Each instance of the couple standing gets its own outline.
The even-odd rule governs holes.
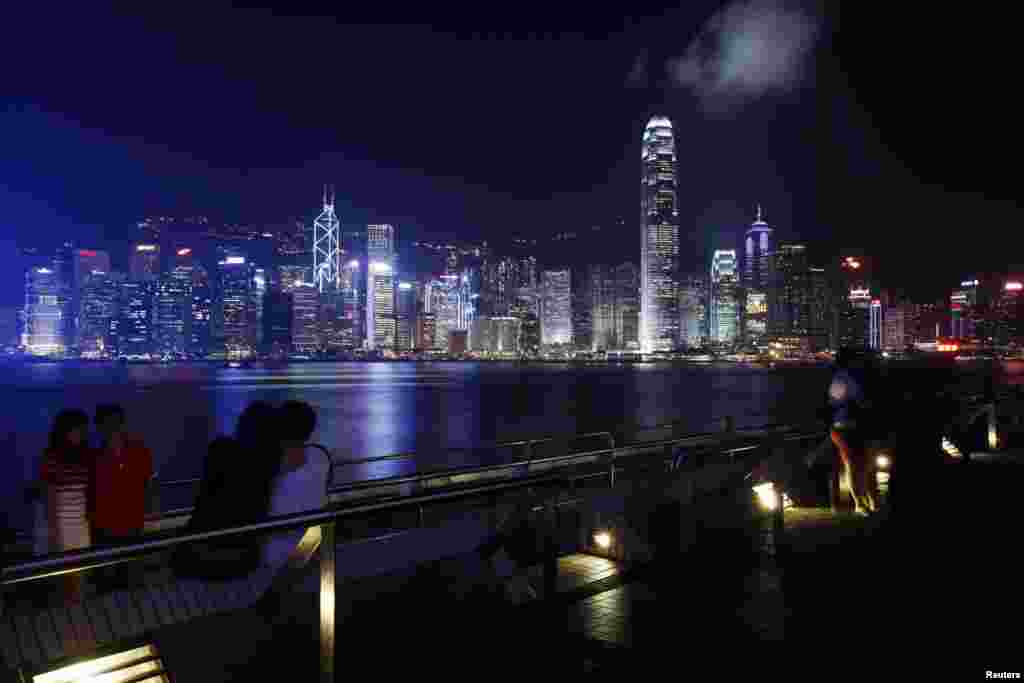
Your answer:
[[[125,431],[125,410],[120,406],[111,404],[98,406],[94,420],[99,436],[99,446],[89,445],[89,418],[82,410],[63,410],[55,419],[43,458],[40,475],[44,487],[49,552],[64,552],[86,548],[94,544],[104,545],[120,543],[141,536],[145,519],[147,487],[153,478],[153,456],[140,437]],[[71,574],[66,581],[68,597],[80,600],[83,588],[80,574]]]

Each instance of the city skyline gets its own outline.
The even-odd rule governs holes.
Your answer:
[[[6,44],[13,64],[36,52],[24,39],[43,26],[54,49],[13,74],[0,131],[6,158],[0,163],[0,249],[38,239],[49,249],[66,239],[103,248],[130,238],[137,217],[159,213],[206,214],[217,220],[261,225],[295,216],[307,221],[325,181],[335,184],[343,223],[391,223],[422,239],[494,240],[513,232],[533,239],[635,216],[635,146],[639,128],[652,112],[663,112],[677,122],[684,165],[679,228],[690,238],[683,270],[698,269],[715,248],[742,248],[731,229],[748,221],[755,201],[766,206],[778,240],[793,240],[828,253],[845,244],[859,244],[882,257],[883,274],[904,288],[932,294],[963,277],[960,259],[981,270],[999,268],[1001,254],[1019,252],[1021,212],[1007,178],[979,158],[983,149],[1014,158],[999,132],[1003,107],[983,115],[969,107],[968,97],[944,96],[942,106],[930,106],[945,83],[933,61],[915,83],[922,95],[907,101],[899,74],[874,69],[881,56],[914,54],[911,16],[891,16],[872,51],[858,41],[857,8],[839,16],[809,4],[802,8],[814,37],[796,62],[803,76],[763,88],[723,114],[705,106],[716,85],[711,54],[705,80],[690,82],[680,74],[691,43],[705,33],[714,48],[715,18],[727,2],[694,2],[680,8],[641,6],[626,20],[614,10],[548,11],[548,33],[539,35],[525,16],[502,23],[502,33],[478,15],[435,13],[421,26],[385,27],[349,14],[343,27],[320,7],[263,13],[209,6],[201,17],[146,8],[136,17],[75,9],[60,28],[25,7],[14,14],[26,28]],[[571,174],[549,163],[552,120],[564,121],[575,150]],[[923,228],[955,235],[966,226],[991,240],[965,240],[956,250],[918,243]],[[938,9],[929,16],[934,37],[962,22]],[[998,84],[991,60],[971,78]],[[137,96],[163,104],[138,115]],[[305,104],[314,90],[325,97],[324,107]],[[237,37],[230,49],[220,38],[226,30]],[[488,154],[481,156],[479,140],[488,140]],[[273,56],[257,46],[279,45]]]

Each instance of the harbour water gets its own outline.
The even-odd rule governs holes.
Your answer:
[[[131,428],[144,435],[153,450],[160,479],[169,480],[199,477],[206,445],[215,434],[230,433],[239,414],[252,400],[283,401],[292,399],[310,402],[320,414],[315,439],[331,448],[337,462],[414,451],[417,459],[340,468],[337,479],[375,478],[423,467],[468,464],[479,456],[451,450],[527,438],[679,423],[688,431],[708,431],[722,416],[734,416],[738,427],[811,419],[822,403],[831,369],[825,366],[767,368],[729,364],[697,366],[659,363],[597,365],[485,363],[347,363],[298,364],[238,369],[203,363],[166,365],[40,364],[0,366],[0,388],[4,408],[0,430],[4,461],[0,487],[5,515],[20,526],[26,513],[22,493],[26,484],[35,480],[53,415],[63,408],[77,407],[92,413],[98,403],[117,402],[126,407]],[[164,506],[188,503],[164,496]],[[1014,363],[1009,377],[1019,378],[1021,367]],[[178,497],[190,495],[188,488],[177,491]]]

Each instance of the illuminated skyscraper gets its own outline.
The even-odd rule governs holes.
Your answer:
[[[153,352],[153,310],[155,283],[151,281],[129,281],[121,284],[120,291],[118,318],[116,329],[117,339],[117,354],[122,357],[149,357]]]
[[[222,327],[221,331],[225,352],[229,355],[248,355],[254,350],[252,336],[250,332],[251,302],[251,291],[253,284],[252,267],[244,256],[229,255],[219,262],[220,278],[220,302]]]
[[[299,353],[311,353],[317,351],[320,347],[319,331],[320,295],[314,283],[296,283],[291,291],[292,301],[292,348]]]
[[[614,268],[615,287],[614,332],[618,345],[618,350],[634,350],[639,348],[640,320],[640,296],[639,289],[640,275],[635,263],[624,263]]]
[[[159,279],[156,284],[154,311],[154,346],[157,353],[162,356],[185,354],[187,349],[188,331],[188,321],[190,317],[192,288],[190,278],[175,277],[173,273]]]
[[[710,283],[710,338],[712,342],[722,345],[732,345],[738,341],[740,315],[739,297],[738,267],[735,250],[715,250],[712,261]]]
[[[124,275],[117,273],[104,273],[97,270],[83,277],[81,289],[81,301],[78,319],[78,343],[80,354],[87,358],[102,358],[111,356],[116,346],[116,340],[110,337],[111,323],[117,318],[121,284],[124,280]]]
[[[398,287],[397,300],[397,311],[396,348],[403,351],[407,351],[413,348],[415,332],[417,306],[415,284],[408,282],[401,282]]]
[[[367,252],[368,262],[366,320],[366,345],[368,349],[391,348],[395,347],[395,307],[394,296],[395,268],[394,227],[388,224],[367,225]]]
[[[746,295],[745,324],[746,340],[751,343],[756,343],[762,340],[767,332],[768,311],[766,301],[769,284],[771,256],[773,247],[772,242],[772,228],[763,220],[761,207],[758,206],[756,219],[747,231],[745,241],[745,260],[743,266],[743,285]]]
[[[25,293],[24,326],[22,337],[22,345],[30,355],[59,355],[64,353],[65,349],[63,333],[64,325],[60,277],[52,265],[50,267],[38,266],[32,267],[26,272]]]
[[[543,271],[542,276],[540,307],[541,339],[542,346],[567,345],[572,342],[572,318],[571,275],[569,269]]]
[[[314,281],[320,293],[335,293],[340,285],[342,256],[341,243],[341,231],[339,222],[335,212],[334,194],[333,189],[325,186],[322,211],[313,222],[313,273]]]
[[[683,278],[680,291],[681,325],[681,334],[683,343],[689,348],[701,348],[706,344],[708,333],[708,318],[707,314],[708,298],[708,279],[698,275]]]
[[[673,131],[670,120],[660,115],[650,119],[644,130],[642,148],[641,256],[640,289],[640,343],[642,352],[667,351],[677,347],[679,336],[679,298],[678,291],[679,217],[677,198],[676,151]]]
[[[160,275],[160,249],[158,243],[135,243],[131,251],[129,278],[133,281],[153,281]]]
[[[73,338],[73,346],[78,347],[81,353],[81,313],[83,301],[83,289],[85,281],[93,272],[108,274],[111,270],[110,258],[108,252],[85,249],[75,249],[72,254],[71,308],[73,319],[72,325],[74,329]]]

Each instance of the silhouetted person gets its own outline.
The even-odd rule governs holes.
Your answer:
[[[276,426],[281,448],[281,462],[278,474],[273,480],[269,509],[270,517],[282,516],[320,509],[326,505],[327,499],[326,493],[331,469],[329,458],[326,454],[308,447],[308,443],[316,427],[317,420],[315,410],[305,402],[290,401],[283,404],[277,411]],[[304,529],[298,529],[293,531],[280,532],[268,538],[264,548],[264,562],[273,567],[281,567],[304,535]]]
[[[50,434],[48,447],[44,452],[40,478],[46,485],[47,512],[50,533],[49,548],[51,552],[64,552],[86,548],[91,544],[89,520],[89,487],[91,462],[94,454],[87,444],[88,416],[78,409],[60,412],[56,417]],[[73,601],[80,601],[83,595],[82,573],[68,574],[65,580],[67,598]]]
[[[871,469],[867,460],[866,439],[872,428],[866,388],[868,369],[864,360],[859,359],[853,349],[841,349],[836,360],[836,370],[828,390],[833,416],[831,428],[831,437],[838,450],[857,513],[868,514],[876,510],[876,504],[868,480]]]
[[[205,460],[200,489],[192,515],[185,530],[186,534],[251,523],[265,519],[268,513],[273,481],[281,466],[281,448],[276,430],[278,414],[270,404],[258,401],[249,405],[240,416],[234,437],[219,437],[212,442]],[[248,575],[261,565],[263,538],[258,535],[232,539],[216,540],[182,547],[176,552],[173,562],[177,575],[212,580],[226,580]]]
[[[115,404],[97,406],[95,422],[102,443],[94,462],[91,485],[91,525],[94,544],[102,545],[123,543],[138,539],[144,531],[147,489],[153,478],[153,455],[139,436],[126,432],[124,408]],[[137,581],[139,563],[127,563],[107,573],[110,577]],[[125,571],[132,575],[126,578]]]

